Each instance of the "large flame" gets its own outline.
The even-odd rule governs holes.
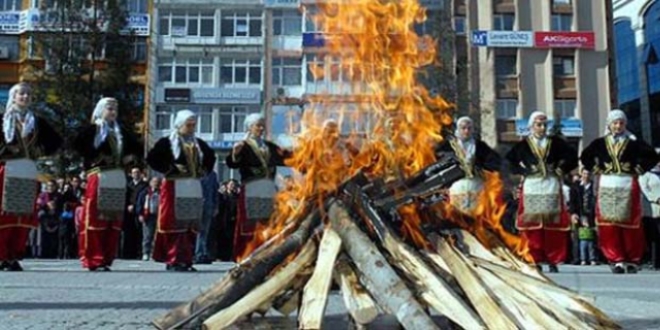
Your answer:
[[[349,92],[342,95],[323,94],[311,96],[301,124],[302,131],[296,138],[294,157],[286,164],[303,175],[277,196],[277,210],[269,223],[256,229],[258,234],[245,252],[248,253],[267,239],[278,233],[292,219],[296,219],[310,202],[321,202],[343,182],[359,170],[366,171],[368,175],[397,179],[408,176],[435,161],[434,144],[441,142],[440,129],[452,121],[450,105],[439,96],[431,96],[416,78],[421,68],[433,64],[436,58],[435,41],[429,36],[417,36],[413,26],[426,20],[426,10],[415,0],[338,0],[318,4],[319,12],[312,18],[326,41],[323,51],[326,56],[325,65],[310,65],[310,70],[317,80],[326,76],[341,85],[340,89]],[[421,219],[415,206],[408,206],[399,209],[403,222],[402,232],[420,247],[427,243],[421,232]],[[498,222],[503,210],[483,210],[489,221]],[[350,126],[350,132],[341,130]]]

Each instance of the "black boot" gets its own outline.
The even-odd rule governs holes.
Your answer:
[[[557,273],[559,272],[558,269],[557,265],[551,264],[549,266],[549,272],[552,273]]]
[[[19,262],[17,260],[13,260],[15,261],[9,262],[9,265],[7,269],[9,271],[23,271],[23,269]]]
[[[0,264],[0,271],[9,270],[9,265],[11,264],[7,261],[2,261]]]

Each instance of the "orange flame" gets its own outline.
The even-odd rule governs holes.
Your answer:
[[[439,96],[431,96],[417,79],[420,69],[434,63],[436,58],[435,41],[429,36],[417,36],[413,26],[426,20],[426,10],[415,0],[338,0],[318,4],[319,13],[312,18],[325,40],[323,64],[310,64],[310,69],[315,79],[329,81],[348,92],[342,95],[323,93],[308,97],[309,105],[302,118],[301,133],[296,136],[294,155],[286,164],[301,174],[291,186],[276,197],[277,210],[268,223],[257,228],[257,236],[246,251],[247,253],[278,232],[290,221],[303,212],[301,205],[316,201],[321,202],[343,182],[361,170],[372,176],[396,179],[409,176],[435,161],[433,145],[441,141],[441,127],[451,124],[451,106]],[[402,232],[420,247],[427,244],[421,231],[421,218],[414,205],[399,209],[403,222]],[[497,208],[483,207],[483,222],[498,223],[503,213],[503,203],[490,195],[487,202]],[[340,132],[350,126],[350,132]]]

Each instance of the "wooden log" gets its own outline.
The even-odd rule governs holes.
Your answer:
[[[576,293],[553,283],[544,281],[537,278],[528,276],[502,266],[493,264],[485,260],[472,257],[471,259],[478,265],[490,271],[495,275],[511,286],[521,288],[532,299],[538,301],[541,306],[550,306],[551,311],[561,320],[567,320],[569,325],[581,322],[586,322],[588,326],[583,325],[579,328],[620,329],[620,326],[597,308],[585,300]],[[566,315],[566,312],[576,315]],[[551,306],[555,306],[560,308],[551,308]]]
[[[321,329],[324,314],[328,298],[328,294],[332,280],[332,275],[335,262],[341,248],[342,242],[338,234],[331,227],[326,227],[323,234],[319,247],[319,252],[314,271],[312,276],[305,286],[299,316],[299,329]]]
[[[302,290],[307,282],[310,278],[315,267],[311,266],[306,268],[297,274],[296,278],[292,281],[292,285],[281,293],[273,302],[273,308],[285,316],[287,316],[299,308],[300,297],[302,293]]]
[[[358,325],[366,325],[372,322],[379,314],[377,305],[361,284],[356,273],[345,256],[339,258],[336,263],[333,275],[340,288],[345,306],[354,321]]]
[[[316,243],[310,240],[305,245],[303,249],[294,260],[290,262],[271,277],[265,282],[254,289],[230,306],[223,309],[204,321],[203,325],[203,329],[208,330],[223,329],[231,325],[237,320],[246,315],[256,310],[260,305],[271,300],[282,290],[288,286],[291,280],[294,279],[296,274],[309,264],[313,262],[316,255]]]
[[[407,329],[439,329],[433,321],[424,311],[423,307],[417,302],[412,293],[391,267],[375,245],[354,223],[341,202],[337,201],[329,208],[329,217],[331,225],[342,239],[346,251],[362,274],[365,286],[380,305],[388,312],[396,316],[400,324]]]
[[[522,329],[555,329],[559,330],[563,329],[567,330],[571,327],[566,326],[566,320],[561,320],[554,317],[554,314],[549,314],[533,299],[522,292],[517,288],[506,283],[496,276],[485,269],[480,267],[473,268],[477,274],[488,287],[502,306],[508,310],[510,314],[514,316]],[[585,324],[581,324],[581,327],[570,329],[579,329],[584,328]],[[550,306],[549,309],[555,309]]]
[[[389,253],[394,265],[402,270],[412,282],[416,284],[421,296],[427,304],[459,325],[467,329],[476,329],[485,328],[483,322],[471,307],[467,305],[445,279],[436,274],[435,268],[442,270],[441,266],[431,267],[425,262],[421,255],[403,242],[380,217],[379,213],[363,202],[360,206],[360,211],[376,233],[383,246]]]
[[[437,247],[437,252],[451,270],[453,274],[457,274],[456,279],[478,313],[484,322],[488,322],[489,327],[495,329],[512,329],[519,327],[512,319],[512,315],[505,309],[500,307],[496,301],[491,296],[491,292],[486,288],[481,280],[465,261],[459,256],[457,251],[444,239],[436,236],[433,241]]]
[[[163,316],[153,321],[153,325],[159,329],[199,328],[202,322],[216,312],[231,305],[250,291],[256,286],[262,283],[268,275],[307,242],[314,229],[321,225],[321,218],[319,210],[315,209],[302,220],[296,230],[279,244],[274,244],[265,249],[260,250],[257,255],[253,255],[249,260],[241,263],[233,269],[218,283],[191,301],[178,306]]]

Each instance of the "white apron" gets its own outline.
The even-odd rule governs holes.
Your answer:
[[[30,159],[25,158],[5,161],[5,172],[3,185],[2,210],[7,213],[21,215],[28,215],[33,213],[37,194],[37,177],[38,173],[35,162]]]

